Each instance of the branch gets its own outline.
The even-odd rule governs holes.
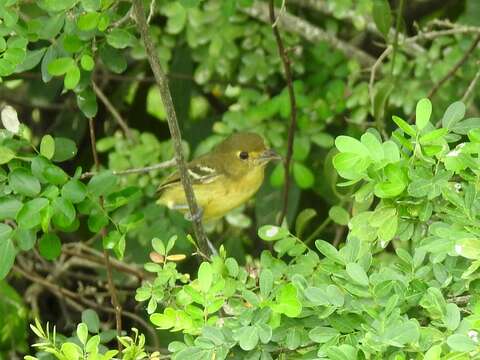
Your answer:
[[[357,59],[361,65],[368,67],[372,66],[375,61],[373,57],[361,50],[345,41],[341,40],[304,20],[285,11],[278,20],[277,24],[289,31],[295,33],[311,42],[315,42],[324,41],[330,44],[334,48],[342,52],[347,57],[353,57]],[[244,13],[265,23],[270,23],[268,4],[257,2],[251,7],[241,9]],[[274,10],[278,13],[278,8]]]
[[[122,309],[118,299],[116,290],[115,285],[113,281],[112,268],[108,251],[104,248],[103,251],[104,259],[107,272],[107,277],[111,299],[114,310],[116,321],[116,325],[117,335],[121,337],[122,327]],[[93,119],[89,117],[89,125],[92,153],[94,160],[95,166],[98,172],[100,168],[100,164],[98,156],[96,149],[96,140],[94,128]],[[122,345],[120,341],[117,341],[118,350],[120,353],[122,349]],[[102,209],[104,208],[103,197],[100,197],[99,202]],[[102,228],[100,231],[104,238],[106,234],[106,229]]]
[[[436,83],[430,91],[427,96],[428,98],[432,98],[435,93],[439,90],[441,86],[445,83],[452,77],[453,77],[458,70],[467,60],[470,55],[471,55],[478,45],[480,41],[480,33],[474,40],[471,45],[467,50],[462,57],[450,70],[447,74]]]
[[[480,78],[480,69],[479,69],[470,83],[462,98],[462,102],[466,104],[469,99],[470,96],[475,88],[477,83]],[[477,61],[477,65],[480,65],[479,61],[478,63]]]
[[[126,122],[119,113],[103,92],[97,85],[93,80],[91,83],[94,91],[98,97],[102,102],[122,129],[129,140],[132,140],[133,138],[131,131],[128,126]]]
[[[153,171],[172,167],[176,165],[176,159],[174,158],[169,160],[159,163],[144,167],[138,168],[134,168],[123,170],[117,171],[113,171],[113,175],[116,175],[120,176],[133,174],[146,173]],[[81,175],[81,179],[89,178],[97,174],[97,172],[86,172]]]
[[[290,166],[292,154],[297,118],[296,100],[293,85],[290,59],[289,58],[284,46],[283,42],[278,29],[278,23],[282,19],[282,12],[277,19],[275,16],[274,0],[269,0],[269,15],[273,33],[276,41],[279,56],[281,59],[283,65],[288,91],[290,103],[290,125],[288,135],[287,152],[284,164],[285,172],[285,180],[283,194],[283,204],[278,222],[281,226],[286,215],[288,208],[288,203],[290,180]]]
[[[60,298],[65,298],[66,302],[73,308],[78,311],[81,311],[78,301],[91,308],[95,308],[108,313],[116,314],[115,310],[97,303],[91,300],[87,299],[72,291],[55,284],[46,279],[31,272],[23,269],[16,265],[14,265],[12,269],[34,283],[42,286]],[[141,324],[151,335],[155,343],[157,348],[159,347],[158,340],[155,330],[142,318],[135,314],[127,311],[123,311],[123,316],[127,317]]]
[[[373,20],[370,16],[365,16],[360,14],[354,10],[345,10],[339,15],[334,14],[328,3],[329,2],[316,0],[290,0],[290,2],[302,7],[310,9],[341,20],[346,20],[354,24],[360,20],[365,25],[365,29],[369,32],[383,38],[383,35],[378,30]],[[426,51],[422,46],[414,43],[407,43],[405,51],[413,56]],[[389,36],[394,36],[395,32],[394,28],[389,29]],[[403,42],[405,36],[399,33],[399,42]]]
[[[193,227],[198,243],[200,250],[207,255],[211,254],[208,244],[208,240],[204,230],[200,214],[200,210],[197,204],[193,190],[191,180],[188,174],[182,147],[180,131],[174,106],[169,87],[167,77],[160,64],[156,50],[148,33],[148,27],[145,16],[142,0],[133,0],[136,23],[144,44],[148,60],[160,91],[161,99],[166,111],[168,124],[174,147],[176,161],[179,171],[182,185],[184,189],[192,221]]]

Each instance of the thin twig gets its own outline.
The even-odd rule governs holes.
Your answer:
[[[106,96],[103,92],[97,85],[93,80],[91,83],[94,91],[98,97],[102,102],[121,128],[129,140],[134,140],[130,129],[127,124],[127,123]]]
[[[176,159],[172,157],[172,159],[159,163],[144,167],[138,168],[133,168],[124,170],[116,171],[112,171],[113,175],[121,176],[126,175],[143,173],[147,173],[153,171],[172,167],[176,165]],[[86,172],[81,175],[81,179],[89,178],[99,173],[95,171],[96,172]]]
[[[403,12],[404,4],[405,0],[400,0],[396,16],[396,23],[394,36],[393,47],[392,61],[391,68],[391,75],[393,76],[394,67],[395,63],[398,46],[398,42],[400,29],[401,19]]]
[[[160,64],[157,52],[148,33],[148,26],[145,17],[144,9],[142,0],[133,0],[136,23],[144,44],[148,60],[160,91],[162,102],[166,111],[168,124],[174,147],[176,160],[185,194],[192,220],[193,227],[200,250],[207,255],[211,254],[208,244],[208,240],[203,226],[199,208],[193,190],[191,180],[188,174],[182,146],[181,135],[174,106],[168,83],[168,79]]]
[[[307,40],[316,43],[323,41],[327,42],[329,45],[343,53],[349,58],[354,57],[362,66],[371,67],[375,61],[374,58],[362,50],[348,43],[300,18],[286,11],[278,18],[277,25],[281,26],[286,30],[297,34]],[[269,12],[268,5],[261,2],[255,2],[253,6],[242,8],[240,10],[250,16],[266,23],[271,23]],[[278,12],[277,8],[274,12]]]
[[[375,62],[371,69],[369,84],[369,91],[371,107],[371,112],[373,115],[374,111],[374,85],[376,73],[378,68],[382,63],[385,58],[392,52],[393,48],[392,46],[388,46]]]
[[[115,314],[117,335],[121,337],[122,329],[122,309],[120,304],[118,300],[116,289],[113,280],[113,275],[112,266],[110,262],[110,258],[107,249],[103,249],[103,253],[107,272],[107,277],[111,299]],[[92,153],[94,160],[96,170],[99,171],[100,169],[100,164],[97,151],[96,150],[96,140],[93,119],[89,117],[89,125]],[[103,228],[99,231],[102,233],[102,237],[105,237],[107,229]],[[120,353],[122,349],[122,345],[120,341],[117,341],[118,349]],[[103,198],[104,197],[100,197],[99,200],[100,205],[102,208],[104,207]]]
[[[116,314],[115,310],[97,303],[82,296],[70,290],[55,284],[40,276],[29,271],[23,269],[16,265],[14,265],[13,270],[34,283],[35,284],[39,284],[59,297],[65,297],[66,302],[74,309],[78,311],[80,310],[80,306],[77,301],[79,301],[89,307],[98,309],[107,313]],[[158,338],[154,329],[143,319],[134,313],[127,311],[123,311],[122,315],[131,319],[139,323],[150,333],[157,348],[159,347]]]
[[[287,152],[284,163],[285,173],[285,180],[283,192],[283,203],[279,219],[278,220],[279,224],[281,225],[286,215],[288,208],[288,202],[290,182],[290,165],[293,152],[293,147],[296,125],[297,112],[295,95],[293,85],[290,59],[287,54],[284,47],[283,41],[280,35],[277,25],[282,15],[280,12],[278,19],[275,16],[274,0],[269,0],[269,15],[273,33],[276,41],[279,56],[282,62],[290,101],[290,123],[288,135]]]
[[[462,102],[466,104],[469,99],[470,96],[475,88],[477,83],[480,78],[480,69],[479,69],[470,83],[462,98]],[[479,65],[480,63],[477,62],[477,65]]]
[[[435,93],[440,89],[442,85],[446,82],[452,77],[453,77],[460,67],[466,62],[468,58],[473,52],[476,48],[480,41],[480,35],[477,36],[459,61],[451,68],[449,72],[434,85],[430,91],[427,96],[428,98],[432,98]]]
[[[151,20],[153,17],[155,10],[155,6],[156,0],[151,0],[149,9],[149,13],[146,21],[148,25],[149,23],[150,25]]]

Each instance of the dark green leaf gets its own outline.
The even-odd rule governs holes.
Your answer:
[[[38,195],[41,189],[40,182],[32,174],[29,169],[23,168],[15,168],[9,175],[9,184],[12,189],[17,193],[23,195],[31,197]]]
[[[60,239],[56,234],[50,233],[46,233],[40,238],[38,248],[39,246],[39,251],[42,256],[43,257],[48,260],[53,260],[57,258],[61,253],[61,243]]]
[[[70,139],[62,137],[55,137],[55,152],[52,160],[56,162],[62,162],[72,158],[76,155],[77,151],[76,145],[74,141]]]
[[[72,179],[66,183],[63,187],[61,191],[62,197],[69,200],[74,204],[82,202],[85,198],[87,190],[86,186],[80,181],[76,179]]]

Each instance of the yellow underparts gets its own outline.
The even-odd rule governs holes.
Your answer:
[[[223,176],[210,183],[192,185],[198,205],[203,209],[203,220],[212,220],[223,216],[231,210],[243,204],[251,198],[258,190],[263,182],[264,174],[264,166],[258,166],[251,170],[240,179],[234,179]],[[177,209],[181,207],[186,207],[187,204],[183,188],[180,183],[168,187],[164,190],[157,203],[162,204],[172,209]]]

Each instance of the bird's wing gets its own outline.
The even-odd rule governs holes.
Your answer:
[[[192,185],[203,184],[207,184],[217,179],[221,175],[218,170],[208,159],[204,158],[198,158],[187,165],[187,170],[192,180]],[[157,192],[161,192],[165,189],[169,187],[180,183],[180,174],[178,170],[173,173],[165,178],[163,182],[158,186]]]

